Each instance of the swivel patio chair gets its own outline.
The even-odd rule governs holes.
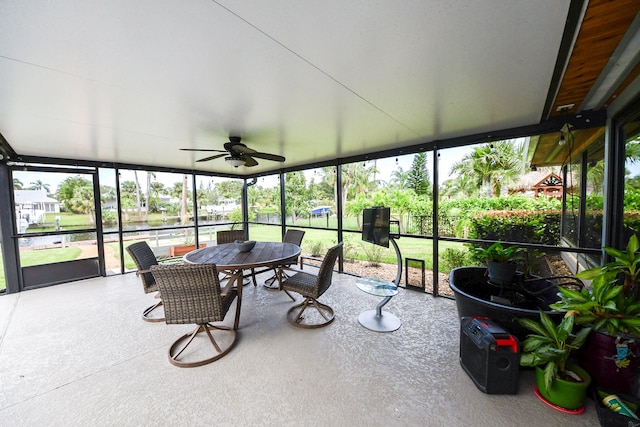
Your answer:
[[[162,322],[166,319],[163,317],[155,317],[151,315],[152,312],[163,305],[161,295],[158,290],[154,276],[150,272],[151,266],[159,264],[159,261],[146,241],[141,241],[129,245],[126,249],[136,265],[137,269],[136,275],[140,277],[142,282],[144,292],[149,293],[156,292],[155,298],[159,300],[157,303],[145,309],[142,316],[143,320],[150,322]],[[176,262],[176,259],[169,259],[168,262]]]
[[[233,243],[237,240],[245,240],[245,235],[244,230],[240,229],[241,230],[220,230],[216,232],[216,244],[222,244]],[[251,275],[253,279],[254,286],[257,286],[255,275],[253,269],[251,271]],[[229,279],[229,275],[225,273],[221,280]],[[248,285],[248,278],[243,281],[243,285]]]
[[[236,240],[244,240],[245,235],[244,230],[240,229],[241,230],[220,230],[216,232],[216,240],[217,244],[233,243]]]
[[[306,231],[301,230],[291,229],[287,229],[284,237],[283,242],[287,243],[291,243],[301,247],[301,245],[305,232]],[[265,280],[264,286],[269,289],[277,290],[278,288],[275,282],[278,280],[277,273],[277,269],[273,269],[273,276]],[[286,267],[297,263],[297,257],[290,263],[286,264]]]
[[[283,290],[293,299],[289,292],[297,292],[305,298],[301,303],[290,308],[287,313],[287,319],[290,324],[296,327],[307,328],[319,328],[327,325],[334,320],[334,310],[329,306],[318,302],[317,299],[327,291],[331,284],[334,265],[343,247],[343,241],[328,250],[319,269],[317,275],[312,273],[283,266],[278,269],[278,275],[280,287]],[[313,312],[305,314],[305,310],[312,305],[316,309],[320,316],[318,316]],[[296,273],[288,277],[284,277],[284,271],[293,271]]]
[[[178,338],[169,348],[168,355],[170,363],[179,367],[193,367],[205,365],[221,358],[231,350],[235,343],[239,319],[241,302],[237,295],[237,289],[233,288],[233,280],[229,280],[225,288],[221,289],[216,266],[212,264],[176,264],[172,265],[155,265],[150,268],[164,301],[166,324],[196,324],[197,326],[193,331]],[[235,298],[237,299],[235,320],[232,328],[221,325],[213,325],[212,322],[223,322]],[[205,336],[212,346],[204,345],[199,338]]]

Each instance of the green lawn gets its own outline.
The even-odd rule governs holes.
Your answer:
[[[392,246],[388,248],[378,247],[362,241],[360,232],[343,232],[345,245],[344,252],[345,257],[368,261],[367,251],[380,251],[381,261],[386,263],[395,264],[397,260],[395,252]],[[426,268],[432,268],[433,247],[432,240],[407,237],[403,237],[397,240],[402,257],[407,258],[425,259]],[[304,229],[305,233],[302,245],[302,254],[310,254],[312,244],[321,244],[325,251],[337,242],[337,232],[332,230]],[[250,240],[267,241],[281,241],[280,226],[251,225],[249,230]],[[442,253],[448,248],[461,249],[467,249],[462,243],[439,241],[439,248]]]
[[[344,257],[362,260],[370,260],[370,254],[379,255],[382,262],[396,264],[396,257],[393,247],[387,248],[378,247],[362,241],[360,233],[344,232]],[[80,249],[76,247],[69,247],[26,251],[22,251],[21,260],[23,266],[52,263],[76,259],[80,253]],[[403,258],[411,258],[424,259],[426,268],[432,268],[432,260],[433,248],[431,240],[407,237],[402,237],[397,242],[400,248]],[[322,247],[321,254],[337,243],[337,232],[333,230],[304,229],[305,233],[302,246],[303,254],[310,254],[313,245]],[[251,240],[264,241],[281,241],[281,226],[259,225],[251,225],[249,231]],[[439,247],[441,252],[448,248],[465,249],[462,243],[439,241]],[[135,269],[135,265],[129,256],[125,254],[125,269]],[[4,269],[0,269],[0,290],[6,288]],[[115,255],[119,257],[119,245],[115,242],[111,242],[106,245],[113,247]],[[125,241],[125,247],[136,241]],[[304,220],[299,220],[298,225],[306,225]],[[326,218],[324,223],[315,225],[326,226]],[[0,264],[3,258],[0,253]],[[355,221],[352,226],[356,226]]]
[[[81,254],[81,249],[76,247],[67,247],[65,248],[58,248],[34,250],[27,250],[21,251],[21,265],[24,267],[29,266],[46,264],[74,260]],[[6,281],[4,271],[4,267],[0,271],[0,290],[5,289],[6,287]],[[0,265],[3,265],[3,259],[0,253]]]
[[[73,260],[77,258],[81,254],[81,249],[77,247],[66,247],[64,248],[55,248],[47,249],[29,250],[21,251],[21,265],[24,266],[40,265]]]

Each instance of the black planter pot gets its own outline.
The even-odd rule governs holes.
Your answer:
[[[552,282],[542,279],[527,282],[527,288],[533,292],[545,291],[535,297],[512,289],[489,285],[486,268],[480,267],[460,267],[450,271],[450,287],[454,292],[457,309],[459,317],[485,316],[499,324],[522,342],[530,332],[515,322],[514,318],[528,318],[539,321],[539,309],[545,311],[554,321],[559,322],[565,314],[549,310],[548,304],[557,301],[557,290]],[[506,304],[507,300],[518,304],[510,305]]]
[[[633,385],[638,369],[640,353],[640,340],[636,337],[626,334],[611,335],[603,331],[597,330],[590,333],[580,353],[581,357],[581,364],[599,387],[607,389],[617,393],[634,394],[638,391],[633,389]]]
[[[494,284],[505,286],[511,285],[513,282],[516,275],[517,264],[513,262],[503,262],[487,261],[487,270],[489,281]]]

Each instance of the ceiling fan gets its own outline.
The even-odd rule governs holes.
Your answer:
[[[230,136],[228,142],[223,145],[224,150],[212,149],[196,149],[182,148],[179,150],[186,151],[220,152],[221,154],[210,156],[197,160],[197,162],[204,162],[216,159],[221,157],[225,157],[225,161],[236,168],[243,165],[247,167],[258,166],[258,162],[253,158],[257,158],[281,162],[285,162],[285,157],[273,154],[259,152],[252,149],[241,143],[241,137],[237,136]]]

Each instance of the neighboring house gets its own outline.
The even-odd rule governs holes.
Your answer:
[[[331,212],[332,206],[316,206],[311,209],[311,215],[314,216],[322,216],[327,214]]]
[[[536,198],[541,194],[551,197],[561,199],[563,194],[563,185],[562,180],[559,176],[554,173],[550,173],[550,174],[533,186]]]
[[[563,190],[562,187],[562,179],[555,173],[546,168],[541,168],[541,170],[534,171],[524,174],[520,179],[517,185],[509,190],[509,194],[515,194],[519,193],[529,196],[533,196],[537,199],[539,195],[544,195],[555,198],[561,198]]]
[[[241,208],[241,205],[237,204],[234,199],[223,199],[219,199],[219,204],[215,205],[208,205],[205,207],[207,211],[210,215],[213,214],[222,216],[226,216],[231,212],[237,209]]]
[[[46,222],[46,213],[60,213],[60,202],[52,198],[43,190],[14,190],[14,198],[16,217],[19,219],[24,219],[29,224],[37,224]]]
[[[108,199],[103,203],[102,208],[104,210],[117,210],[117,201],[114,199]]]
[[[181,199],[176,197],[174,197],[167,195],[160,195],[159,198],[159,203],[162,205],[176,204],[180,204],[181,203]]]

